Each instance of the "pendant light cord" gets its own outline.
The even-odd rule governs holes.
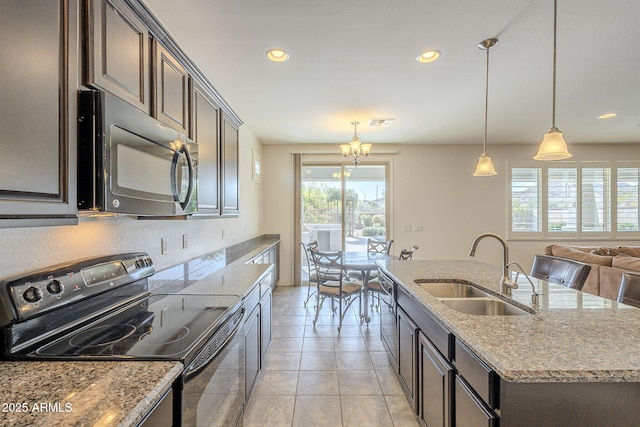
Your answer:
[[[489,82],[489,52],[490,48],[489,45],[486,49],[486,56],[487,54],[486,63],[486,67],[485,102],[485,106],[484,129],[484,135],[483,152],[483,156],[486,156],[487,134],[488,109]]]
[[[557,0],[554,0],[554,12],[553,35],[553,63],[552,98],[552,130],[553,132],[557,131],[555,123],[556,111],[556,44],[557,22]]]

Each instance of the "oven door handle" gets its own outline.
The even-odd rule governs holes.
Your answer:
[[[221,326],[220,330],[224,330],[227,323],[234,320],[236,321],[232,331],[228,333],[222,344],[215,345],[216,340],[215,335],[209,340],[190,364],[185,369],[183,374],[185,382],[191,377],[195,375],[211,361],[236,335],[244,321],[246,310],[244,305],[239,309]],[[210,346],[215,346],[214,348],[210,348]]]
[[[172,177],[173,195],[174,199],[181,207],[185,211],[191,200],[193,190],[194,174],[194,170],[195,170],[192,158],[186,144],[183,144],[181,148],[175,151],[172,164]],[[180,191],[183,180],[178,177],[181,171],[180,162],[184,159],[186,159],[188,170],[188,186],[186,196],[184,201],[180,201]]]

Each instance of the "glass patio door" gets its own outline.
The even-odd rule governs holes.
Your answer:
[[[367,239],[372,238],[383,240],[387,239],[388,212],[386,191],[387,187],[387,164],[353,166],[342,164],[302,164],[301,177],[301,241],[305,243],[317,240],[320,250],[329,251],[366,251]],[[302,265],[302,281],[306,280],[306,265]],[[302,263],[306,263],[306,258],[301,256]]]
[[[308,243],[317,240],[319,249],[323,251],[332,251],[343,250],[343,204],[342,195],[343,191],[342,174],[342,167],[338,165],[305,165],[303,168],[301,189],[302,193],[302,215],[301,222],[302,242]]]

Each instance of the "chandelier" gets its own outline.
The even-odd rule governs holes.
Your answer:
[[[346,144],[342,144],[340,147],[344,158],[353,158],[353,162],[356,167],[363,157],[368,157],[371,149],[372,144],[368,143],[363,143],[361,142],[357,133],[357,126],[360,122],[355,121],[350,124],[354,126],[354,134],[351,141]]]

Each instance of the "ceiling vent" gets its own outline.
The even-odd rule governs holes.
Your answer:
[[[377,127],[375,128],[389,127],[395,119],[396,118],[371,118],[369,122],[369,127]]]

